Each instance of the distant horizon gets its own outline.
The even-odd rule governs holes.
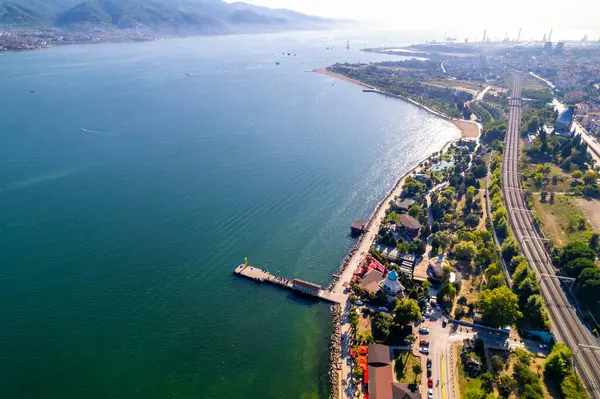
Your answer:
[[[404,30],[446,30],[448,35],[472,37],[476,33],[482,37],[483,29],[488,28],[488,34],[502,38],[507,34],[517,36],[519,28],[523,29],[522,38],[528,40],[549,32],[554,29],[553,38],[557,40],[579,40],[587,33],[590,41],[597,41],[600,36],[600,24],[596,18],[600,13],[600,4],[592,0],[574,0],[569,2],[567,7],[562,4],[549,4],[540,0],[532,0],[525,2],[510,0],[503,2],[501,7],[492,10],[490,6],[484,7],[477,0],[461,0],[454,2],[435,0],[426,3],[406,5],[390,0],[373,0],[368,3],[360,2],[346,2],[339,0],[245,0],[250,4],[272,8],[283,8],[298,12],[321,17],[354,21],[363,25],[374,25],[378,28]],[[410,18],[406,18],[406,13],[410,13]],[[236,0],[224,0],[231,3]],[[516,14],[511,10],[519,10]]]

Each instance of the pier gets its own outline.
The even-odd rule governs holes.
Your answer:
[[[268,283],[283,288],[299,292],[333,303],[342,303],[343,295],[336,294],[324,289],[320,286],[303,280],[297,279],[290,280],[283,277],[277,276],[259,268],[248,265],[247,259],[244,264],[241,264],[233,270],[233,274],[239,276],[252,280],[259,283]]]

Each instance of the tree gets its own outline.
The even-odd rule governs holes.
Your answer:
[[[594,232],[590,238],[589,245],[589,246],[592,250],[596,251],[599,249],[600,241],[600,233]]]
[[[412,346],[416,340],[416,337],[414,335],[410,334],[406,336],[405,341],[408,345],[408,346]]]
[[[566,264],[565,270],[567,274],[571,277],[577,278],[585,268],[595,268],[595,263],[591,260],[587,258],[578,258]]]
[[[518,347],[514,349],[514,353],[518,360],[524,364],[528,366],[531,364],[531,361],[534,355],[525,349]]]
[[[541,329],[548,329],[550,324],[549,317],[544,305],[542,298],[539,294],[529,296],[525,307],[525,311],[527,315],[527,319],[534,323]]]
[[[421,208],[419,205],[415,204],[411,206],[408,211],[409,215],[415,218],[417,218],[420,213],[421,213]]]
[[[474,242],[468,241],[460,241],[455,247],[455,252],[457,259],[462,260],[471,260],[476,257],[477,253],[477,247]]]
[[[587,301],[592,302],[597,301],[600,297],[600,269],[595,267],[593,268],[584,269],[579,276],[578,281],[581,287],[582,294]]]
[[[583,180],[585,184],[589,185],[590,184],[596,183],[597,179],[598,181],[598,176],[595,172],[591,171],[587,171],[583,176]]]
[[[483,319],[487,325],[494,327],[504,327],[512,324],[523,316],[519,309],[517,295],[511,291],[508,287],[504,286],[491,290],[484,290],[481,294],[478,305],[482,313]]]
[[[595,258],[595,254],[585,243],[581,242],[574,242],[566,245],[562,250],[560,257],[560,265],[563,267],[570,263],[572,261],[578,258],[585,258],[589,259],[593,261]]]
[[[373,337],[376,341],[386,341],[389,336],[393,321],[393,317],[389,314],[384,312],[378,312],[373,319],[372,325],[372,329]]]
[[[421,365],[420,363],[416,363],[412,365],[412,370],[415,375],[415,383],[416,383],[418,376],[421,375],[423,370]]]
[[[504,275],[500,274],[492,276],[488,282],[487,287],[489,289],[493,289],[498,288],[504,285],[505,284],[505,280]]]
[[[515,256],[519,253],[519,246],[517,242],[513,236],[512,235],[505,239],[501,247],[502,256],[503,256],[505,260],[509,261]]]
[[[413,299],[400,299],[396,305],[395,310],[395,320],[397,324],[401,325],[405,325],[412,321],[412,322],[416,322],[422,318],[422,314],[417,302]]]
[[[529,120],[527,128],[527,132],[534,133],[538,131],[539,127],[539,121],[537,117],[533,117]]]
[[[497,355],[495,355],[491,357],[491,362],[492,368],[494,375],[498,375],[504,368],[505,364],[503,358]]]
[[[479,225],[479,222],[480,218],[477,214],[473,213],[470,213],[465,219],[465,224],[469,227],[473,228]]]
[[[553,346],[551,354],[547,358],[545,362],[545,372],[549,378],[553,379],[556,381],[562,381],[569,370],[568,367],[572,357],[573,353],[564,343],[558,343]]]
[[[510,376],[505,374],[500,377],[500,380],[498,384],[498,388],[500,393],[503,397],[509,397],[511,393],[515,392],[518,388],[518,384],[516,380]]]

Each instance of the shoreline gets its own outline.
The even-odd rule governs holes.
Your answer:
[[[386,96],[399,99],[408,102],[433,115],[439,117],[452,123],[461,131],[461,138],[472,139],[477,139],[480,133],[481,127],[479,123],[463,120],[455,119],[434,110],[418,102],[407,97],[382,91],[373,86],[364,83],[359,81],[337,73],[329,71],[325,68],[314,68],[312,72],[327,76],[366,88],[376,93]]]
[[[332,293],[339,294],[344,298],[340,304],[331,307],[333,323],[329,348],[329,373],[331,388],[331,399],[354,397],[356,392],[352,380],[352,368],[348,361],[350,354],[350,328],[349,317],[351,306],[349,299],[350,294],[344,291],[346,286],[352,278],[354,272],[366,257],[375,240],[386,211],[391,206],[390,201],[401,194],[406,179],[421,170],[423,164],[432,158],[432,154],[417,162],[412,168],[400,176],[366,220],[365,232],[358,239],[355,245],[351,248],[335,273],[335,278],[329,283],[328,288]],[[410,99],[380,91],[369,85],[336,73],[331,72],[321,68],[312,71],[351,83],[384,95],[404,100],[436,116],[449,121],[460,129],[460,137],[449,140],[443,145],[440,151],[444,154],[451,145],[462,139],[478,140],[481,132],[481,125],[473,122],[454,120]]]

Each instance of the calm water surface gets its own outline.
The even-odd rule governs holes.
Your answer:
[[[347,234],[353,219],[368,216],[399,175],[458,134],[454,127],[400,101],[362,92],[359,87],[306,71],[338,61],[374,61],[388,58],[355,50],[364,45],[392,44],[393,40],[336,32],[183,39],[149,43],[72,46],[37,52],[3,54],[0,61],[0,398],[327,398],[327,348],[331,324],[328,307],[285,292],[234,278],[230,271],[247,256],[253,265],[325,285],[354,241]],[[342,49],[348,37],[353,50]]]

